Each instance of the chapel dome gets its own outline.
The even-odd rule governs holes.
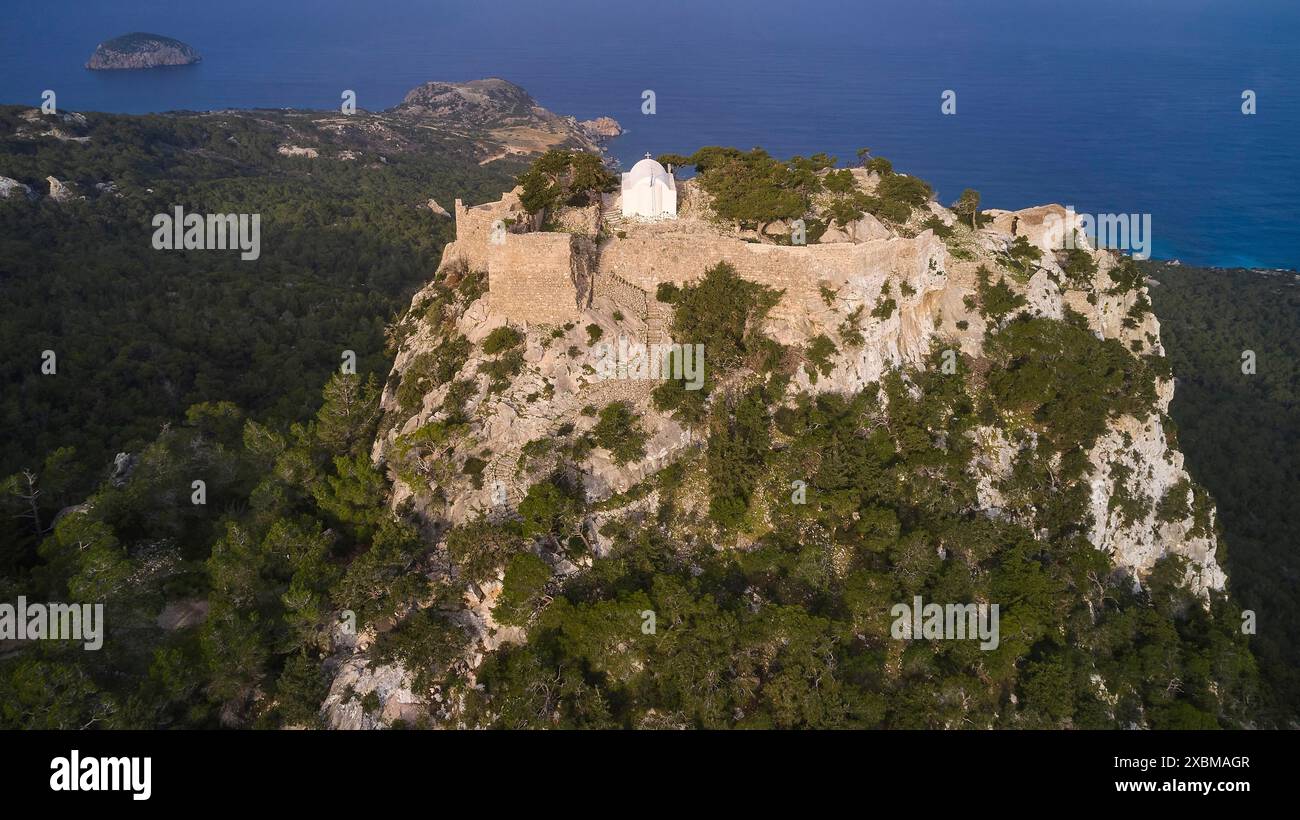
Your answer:
[[[653,158],[646,157],[637,162],[627,174],[628,181],[634,183],[647,178],[652,179],[658,178],[666,183],[672,178],[663,166]]]

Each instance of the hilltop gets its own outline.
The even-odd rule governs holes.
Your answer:
[[[391,115],[462,132],[488,136],[502,144],[505,154],[524,155],[554,147],[576,147],[586,150],[597,150],[597,144],[622,132],[617,122],[607,116],[583,123],[570,116],[557,115],[539,105],[523,88],[501,78],[487,78],[462,83],[428,82],[411,90],[400,104],[386,112]]]
[[[568,173],[562,156],[541,159],[502,200],[456,210],[457,232],[436,275],[394,329],[395,366],[384,387],[372,462],[392,481],[388,507],[415,526],[404,552],[376,558],[345,601],[367,626],[358,636],[334,634],[327,725],[584,726],[1188,727],[1232,723],[1252,694],[1189,685],[1188,671],[1210,656],[1253,681],[1253,664],[1227,599],[1212,499],[1186,472],[1167,412],[1174,387],[1142,275],[1131,259],[1086,245],[1063,250],[1050,225],[1068,214],[1056,204],[1010,212],[944,208],[925,184],[877,160],[849,169],[824,156],[788,160],[708,148],[689,158],[698,174],[680,182],[676,220],[623,220],[611,180]],[[913,597],[1003,603],[1004,643],[991,653],[890,639],[890,605]],[[703,389],[634,375],[650,344],[704,345]],[[372,580],[385,561],[419,567],[419,581],[401,592]],[[1134,663],[1156,643],[1168,667],[1134,675]],[[623,372],[606,366],[621,344],[634,346]],[[805,220],[807,243],[793,240],[794,217]],[[646,632],[647,612],[665,632]]]

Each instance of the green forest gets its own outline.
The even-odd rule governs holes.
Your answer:
[[[510,168],[480,168],[465,139],[417,130],[420,142],[389,151],[341,136],[332,149],[353,151],[355,160],[282,157],[276,150],[303,116],[278,112],[174,116],[88,115],[84,143],[16,137],[22,108],[3,107],[0,118],[0,173],[44,192],[48,175],[73,184],[86,200],[5,201],[0,207],[0,286],[6,311],[0,326],[5,387],[0,416],[11,434],[0,440],[0,476],[29,471],[41,474],[43,526],[55,511],[82,498],[108,475],[118,452],[137,453],[167,425],[181,423],[189,406],[206,401],[229,401],[270,425],[307,420],[320,404],[320,389],[347,349],[356,353],[356,371],[385,377],[391,364],[384,332],[437,267],[442,245],[454,236],[453,222],[423,207],[431,196],[448,207],[456,196],[472,201],[497,195],[511,180]],[[151,246],[152,218],[179,205],[194,213],[260,213],[262,256],[242,262],[237,251],[158,251]],[[5,575],[31,562],[34,541],[7,519],[0,566]],[[55,353],[56,374],[42,373],[43,352]]]
[[[104,653],[69,652],[54,641],[0,660],[1,726],[215,726],[211,704],[226,700],[209,668],[240,668],[215,659],[220,637],[201,640],[193,629],[172,637],[153,623],[165,601],[206,594],[224,579],[208,564],[233,522],[259,518],[254,492],[276,458],[269,450],[249,461],[243,434],[292,453],[331,472],[334,458],[367,449],[374,432],[360,419],[320,440],[316,414],[332,412],[331,394],[362,391],[371,406],[391,365],[387,327],[404,313],[412,294],[428,281],[455,226],[425,206],[431,197],[448,207],[457,196],[472,202],[499,195],[518,169],[506,161],[482,168],[471,139],[392,123],[397,136],[386,144],[362,132],[316,130],[321,158],[283,156],[277,151],[314,120],[301,112],[228,112],[200,115],[126,116],[90,113],[80,126],[44,119],[85,141],[31,138],[22,107],[0,107],[0,173],[44,193],[48,175],[70,184],[77,197],[65,202],[16,196],[0,204],[0,342],[4,349],[0,414],[10,433],[0,440],[4,519],[0,523],[0,600],[23,594],[63,601],[82,594],[106,602],[120,628]],[[237,251],[158,251],[151,246],[152,218],[179,205],[189,212],[261,214],[261,259],[242,262]],[[340,565],[357,542],[341,533],[317,534]],[[250,651],[259,629],[230,623],[231,652]],[[355,353],[357,376],[325,386],[349,349]],[[117,453],[130,454],[130,481],[111,481]],[[192,480],[206,481],[207,505],[190,504]],[[46,350],[55,352],[56,373],[42,373]],[[57,517],[74,504],[88,514]],[[377,491],[363,502],[382,505]]]
[[[1216,502],[1227,550],[1227,567],[1232,590],[1244,607],[1257,612],[1258,632],[1251,642],[1263,673],[1281,697],[1280,712],[1293,721],[1300,709],[1300,563],[1300,338],[1300,279],[1291,272],[1209,269],[1149,263],[1146,272],[1156,281],[1148,287],[1161,326],[1161,336],[1178,382],[1170,412],[1179,429],[1179,443],[1193,477],[1208,489]]]

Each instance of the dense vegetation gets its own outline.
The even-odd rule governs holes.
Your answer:
[[[900,225],[907,222],[915,210],[933,198],[931,186],[915,177],[895,173],[889,161],[880,157],[868,159],[866,148],[859,152],[867,171],[879,177],[871,194],[859,189],[850,169],[836,169],[837,158],[822,153],[779,160],[758,147],[746,152],[731,147],[707,146],[689,156],[670,154],[659,156],[660,163],[694,167],[700,187],[709,195],[711,208],[717,218],[743,228],[754,229],[760,238],[767,238],[770,223],[800,219],[806,222],[808,241],[815,241],[831,223],[844,227],[867,214]],[[780,233],[777,238],[789,242],[788,233]],[[972,208],[978,208],[978,196],[971,192],[975,197]]]
[[[1258,633],[1251,641],[1262,672],[1280,698],[1268,715],[1294,718],[1300,710],[1300,607],[1295,593],[1300,579],[1300,414],[1300,344],[1297,340],[1297,318],[1300,314],[1300,284],[1292,273],[1186,268],[1151,263],[1144,269],[1160,283],[1149,288],[1162,328],[1162,338],[1178,382],[1170,413],[1179,426],[1179,443],[1193,477],[1208,488],[1217,506],[1227,546],[1227,564],[1231,586],[1242,605],[1258,614]],[[1247,368],[1246,351],[1254,353],[1254,368]]]
[[[61,203],[15,197],[0,203],[0,297],[3,301],[0,420],[12,434],[0,439],[0,478],[28,469],[41,477],[40,532],[62,506],[79,500],[107,475],[116,452],[138,452],[196,402],[229,401],[266,423],[281,425],[309,418],[319,404],[320,387],[348,349],[356,354],[356,372],[386,374],[385,326],[429,277],[454,227],[422,206],[428,198],[488,198],[508,183],[507,169],[488,172],[467,158],[468,144],[416,130],[420,150],[392,151],[341,135],[322,147],[319,160],[279,156],[287,127],[304,128],[303,116],[277,113],[136,117],[89,114],[84,143],[18,136],[21,108],[0,108],[0,172],[44,192],[49,174],[72,184],[88,199]],[[193,213],[260,213],[262,254],[256,261],[242,261],[237,251],[159,251],[151,246],[152,218],[178,205]],[[0,526],[0,575],[31,565],[37,540],[30,523],[7,516]],[[57,355],[55,375],[41,373],[46,349]],[[329,155],[353,149],[357,159],[343,161]]]

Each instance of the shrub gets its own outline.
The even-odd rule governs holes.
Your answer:
[[[657,287],[656,292],[656,297],[657,301],[665,303],[671,303],[675,302],[681,290],[676,285],[670,282],[660,282]]]
[[[1095,261],[1089,252],[1080,248],[1070,248],[1058,253],[1058,258],[1064,271],[1068,283],[1073,287],[1080,289],[1089,289],[1098,269]]]
[[[1137,290],[1142,287],[1145,281],[1145,274],[1131,257],[1122,257],[1120,263],[1107,271],[1107,276],[1114,284],[1107,292],[1113,294],[1125,294]]]
[[[897,303],[893,298],[882,295],[878,300],[876,305],[871,312],[871,316],[883,321],[889,319],[897,308]],[[863,343],[859,340],[858,345]]]
[[[473,456],[467,457],[462,467],[462,473],[470,477],[473,485],[477,489],[482,489],[483,485],[483,473],[487,465],[485,460]]]
[[[1028,273],[1035,264],[1042,259],[1042,251],[1030,243],[1026,237],[1018,236],[1009,248],[1008,253],[1014,264],[1023,272]]]
[[[589,202],[600,193],[614,190],[618,183],[617,178],[605,168],[601,156],[583,152],[560,149],[551,149],[541,156],[517,179],[523,189],[519,200],[529,214],[537,214],[545,210],[553,210],[563,204],[583,205]]]
[[[552,575],[550,568],[541,558],[530,553],[521,553],[511,558],[505,572],[501,594],[492,609],[493,618],[502,624],[525,627],[538,606],[546,586]]]
[[[1011,288],[1006,282],[1005,277],[1000,276],[997,284],[991,284],[991,274],[983,265],[977,271],[977,290],[980,315],[986,319],[992,319],[994,324],[999,323],[1006,317],[1027,304],[1026,299]]]
[[[809,370],[810,380],[815,384],[818,378],[818,374],[828,376],[834,368],[831,360],[838,352],[837,347],[831,339],[823,333],[812,339],[807,351],[807,357],[814,367]]]
[[[770,423],[766,400],[761,387],[753,387],[741,396],[716,405],[711,416],[706,464],[710,490],[709,516],[723,527],[733,528],[741,525],[771,446]]]
[[[655,389],[653,397],[656,408],[671,413],[680,421],[693,424],[703,420],[709,391],[719,378],[747,363],[757,371],[770,366],[774,356],[781,353],[762,335],[761,326],[766,314],[779,300],[782,293],[738,277],[731,266],[724,262],[707,271],[704,278],[681,289],[675,303],[672,326],[672,337],[688,343],[702,344],[708,358],[703,387],[697,390],[687,390],[682,380],[668,380]]]
[[[612,402],[600,411],[598,420],[592,431],[593,435],[598,446],[610,451],[616,464],[622,465],[639,460],[645,456],[645,443],[648,437],[641,427],[638,419],[626,402]]]
[[[508,326],[503,326],[492,330],[482,343],[483,352],[488,355],[494,355],[517,346],[523,341],[524,336],[520,331]]]
[[[479,372],[487,375],[489,379],[489,392],[498,393],[509,387],[512,378],[521,372],[524,364],[523,354],[518,348],[507,352],[494,359],[480,363]]]
[[[432,351],[416,356],[403,372],[401,382],[396,395],[401,410],[408,416],[418,408],[425,395],[438,387],[451,381],[468,359],[471,345],[464,336],[458,335],[445,341]]]
[[[855,182],[852,173],[847,168],[842,170],[829,172],[823,179],[823,184],[826,189],[834,193],[847,193],[855,189]]]
[[[933,190],[928,184],[916,177],[892,174],[882,179],[876,190],[876,195],[882,199],[901,203],[910,207],[916,207],[924,204],[932,198]]]
[[[833,200],[827,208],[827,214],[835,224],[841,227],[845,227],[861,218],[869,209],[874,210],[878,205],[878,199],[859,193],[853,196],[842,196]]]
[[[477,385],[472,379],[455,380],[448,389],[440,409],[445,415],[447,424],[462,424],[468,421],[465,411],[469,400],[477,391]]]
[[[893,170],[892,163],[883,157],[873,157],[866,164],[866,169],[879,175],[886,178],[894,174]]]
[[[828,158],[800,162],[800,157],[785,164],[758,147],[746,153],[733,148],[707,147],[701,149],[691,158],[698,171],[697,179],[702,189],[710,195],[713,210],[722,219],[759,228],[775,220],[801,218],[810,206],[809,195],[821,186],[815,172]]]
[[[984,349],[997,366],[987,375],[990,395],[1003,408],[1025,413],[1041,426],[1046,437],[1060,449],[1077,446],[1086,450],[1103,430],[1109,415],[1129,414],[1145,418],[1155,401],[1155,376],[1144,361],[1131,355],[1117,339],[1100,340],[1085,330],[1054,320],[1021,318],[988,338]]]
[[[565,527],[577,510],[577,503],[567,496],[563,490],[550,481],[542,481],[531,486],[519,507],[519,513],[522,519],[521,532],[528,537],[557,534]]]
[[[1157,517],[1161,522],[1172,523],[1186,520],[1191,513],[1190,499],[1192,494],[1191,483],[1184,477],[1168,488],[1158,504],[1156,510]]]
[[[526,544],[509,525],[490,522],[485,518],[479,517],[453,528],[446,533],[446,545],[449,558],[459,569],[466,580],[476,584],[481,584],[496,577],[497,571],[509,557],[523,550]]]
[[[952,238],[955,232],[953,228],[947,225],[940,219],[936,216],[931,215],[922,225],[923,230],[930,230],[941,239],[946,240]]]
[[[735,368],[756,348],[761,321],[780,298],[781,293],[739,277],[731,266],[724,262],[709,270],[701,280],[682,288],[676,302],[672,325],[674,338],[704,345],[712,368]]]

